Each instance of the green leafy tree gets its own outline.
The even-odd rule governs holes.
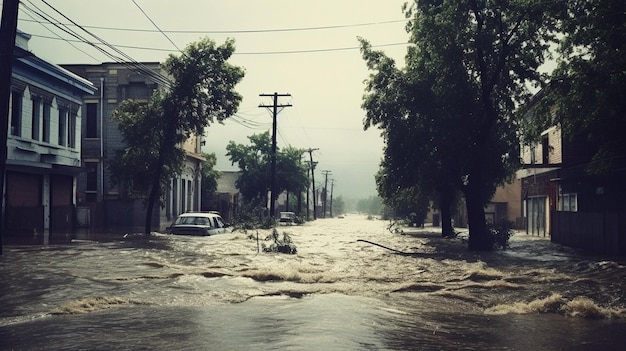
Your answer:
[[[242,173],[236,184],[242,195],[246,201],[262,204],[267,204],[267,193],[270,188],[271,139],[269,131],[259,134],[255,134],[248,137],[250,142],[248,145],[240,144],[230,141],[226,148],[228,157],[233,165],[237,164]]]
[[[365,213],[371,215],[380,215],[383,209],[383,205],[380,197],[376,196],[371,196],[366,199],[362,199],[358,200],[357,205],[357,211]]]
[[[216,121],[221,122],[236,112],[242,97],[233,88],[244,76],[243,69],[226,62],[235,51],[234,41],[230,39],[218,47],[213,40],[206,38],[188,45],[180,56],[170,55],[164,63],[163,68],[173,80],[167,91],[157,92],[147,104],[135,101],[125,101],[114,111],[113,118],[118,120],[120,129],[127,147],[117,155],[111,166],[115,181],[126,183],[133,193],[147,194],[145,232],[149,234],[151,230],[151,219],[155,204],[163,199],[172,178],[180,174],[185,155],[179,146],[192,135],[202,135],[205,128]]]
[[[550,82],[542,92],[544,95],[531,126],[527,132],[527,138],[536,141],[542,131],[555,124],[560,126],[565,136],[572,138],[583,136],[588,150],[592,151],[592,159],[587,168],[590,173],[601,173],[621,167],[626,163],[626,144],[623,140],[626,126],[626,4],[623,0],[571,0],[563,2],[567,10],[561,29],[563,36],[558,48],[559,60],[557,68],[551,73]]]
[[[346,211],[346,202],[343,197],[344,196],[338,196],[333,198],[332,210],[333,214],[337,215],[341,215],[345,213]]]
[[[382,129],[390,162],[382,168],[389,173],[398,172],[387,178],[401,187],[416,185],[425,195],[429,186],[437,191],[441,207],[451,205],[458,190],[465,195],[470,228],[469,249],[474,250],[490,250],[494,245],[485,223],[484,206],[498,186],[507,180],[519,165],[517,129],[515,107],[531,97],[526,84],[541,79],[536,69],[543,61],[557,24],[556,12],[561,10],[557,3],[515,0],[419,0],[403,9],[409,21],[408,28],[410,39],[405,68],[397,69],[393,61],[382,53],[372,50],[368,43],[362,39],[362,52],[370,70],[374,71],[367,83],[363,106],[367,112],[365,127],[376,126]]]
[[[201,199],[201,206],[203,210],[210,210],[214,205],[213,203],[214,195],[217,189],[217,182],[221,173],[215,169],[217,158],[215,153],[202,153],[203,160],[201,164],[201,186],[202,190]]]
[[[154,142],[162,138],[163,130],[167,124],[163,108],[163,97],[160,91],[156,91],[147,103],[130,100],[123,101],[112,114],[113,119],[118,122],[118,127],[122,133],[127,147],[118,151],[108,165],[114,183],[123,184],[126,194],[131,197],[145,199],[152,187],[152,173],[156,168],[158,159],[153,156],[156,150]],[[174,148],[169,152],[162,155],[163,163],[166,169],[161,172],[165,174],[179,174],[182,169],[182,162],[178,161],[184,157],[184,151],[179,148]],[[169,183],[170,179],[160,179],[159,185],[165,188]]]
[[[285,191],[289,194],[295,194],[298,200],[298,212],[300,215],[301,207],[301,198],[302,194],[306,189],[308,183],[308,179],[307,175],[308,169],[307,165],[301,162],[302,155],[304,151],[300,149],[289,146],[282,149],[277,155],[277,165],[276,169],[277,173],[276,178],[278,190],[280,192]],[[287,197],[287,207],[289,207],[289,197]]]
[[[267,195],[271,187],[271,140],[269,131],[253,135],[248,137],[250,144],[246,145],[240,144],[230,141],[226,148],[228,157],[233,164],[237,164],[242,174],[237,182],[237,186],[245,199],[263,205],[267,203]],[[287,147],[283,150],[277,148],[276,169],[276,179],[277,195],[285,191],[296,193],[304,190],[308,181],[306,165],[300,162],[303,150]]]

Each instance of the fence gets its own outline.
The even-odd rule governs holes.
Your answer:
[[[594,213],[553,211],[551,215],[552,219],[551,232],[552,241],[558,243],[569,246],[582,249],[589,252],[610,255],[626,255],[626,216],[615,213]]]

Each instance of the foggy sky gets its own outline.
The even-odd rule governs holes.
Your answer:
[[[272,113],[258,104],[271,104],[271,99],[258,94],[289,93],[292,98],[281,98],[279,102],[292,104],[278,114],[278,147],[319,148],[313,155],[316,162],[316,183],[323,181],[322,170],[331,171],[330,179],[335,181],[334,194],[350,198],[363,198],[376,194],[374,178],[382,155],[383,143],[378,129],[363,131],[364,112],[360,106],[368,71],[358,49],[357,37],[363,37],[395,59],[402,66],[408,37],[404,29],[405,23],[401,8],[405,0],[315,0],[237,0],[233,1],[179,0],[175,1],[121,0],[98,1],[58,0],[50,3],[57,10],[82,27],[69,26],[91,42],[97,41],[87,31],[115,46],[136,61],[163,62],[168,55],[206,35],[220,44],[228,37],[236,39],[236,53],[228,62],[245,68],[246,75],[236,89],[243,97],[238,114],[222,124],[207,127],[205,152],[215,152],[218,158],[218,170],[236,170],[225,157],[227,141],[248,144],[247,136],[271,130]],[[30,50],[36,55],[55,64],[95,64],[114,61],[85,43],[65,41],[76,40],[53,25],[45,24],[37,12],[50,16],[62,23],[70,23],[40,0],[26,0],[20,6],[18,29],[32,35]]]

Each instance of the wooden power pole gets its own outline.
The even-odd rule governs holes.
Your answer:
[[[328,170],[325,170],[321,172],[324,173],[325,177],[325,182],[323,196],[323,218],[326,218],[327,204],[327,194],[328,194],[327,190],[328,180],[328,175],[332,172]]]
[[[3,249],[3,241],[4,231],[6,227],[4,203],[5,197],[5,181],[7,154],[7,139],[9,119],[9,105],[11,90],[11,82],[18,15],[18,8],[19,0],[3,0],[2,14],[0,21],[0,191],[1,195],[0,202],[0,255],[2,255]]]
[[[271,108],[273,116],[272,133],[272,144],[271,167],[271,175],[270,208],[270,216],[275,219],[275,199],[277,198],[276,189],[276,140],[277,120],[277,116],[279,112],[278,108],[290,107],[293,105],[289,104],[278,104],[278,97],[290,97],[290,94],[280,94],[276,93],[270,94],[260,94],[261,97],[273,97],[273,105],[268,105],[260,104],[259,107],[267,108]]]
[[[310,167],[312,179],[311,185],[312,183],[313,204],[313,218],[317,220],[316,207],[316,197],[315,180],[314,175],[315,167],[317,163],[313,161],[312,152],[320,149],[318,148],[308,148],[310,149],[306,150],[309,154],[310,158]]]

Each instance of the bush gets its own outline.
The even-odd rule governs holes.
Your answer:
[[[513,233],[513,229],[514,223],[510,221],[503,220],[495,224],[489,224],[488,228],[493,244],[494,249],[498,248],[502,248],[504,251],[509,245],[509,240]]]
[[[274,252],[290,254],[296,254],[297,250],[295,246],[292,242],[290,236],[285,232],[283,232],[282,240],[280,237],[278,231],[274,228],[271,235],[267,236],[266,240],[272,240],[274,242],[267,247],[263,243],[263,252]]]
[[[268,215],[267,210],[263,205],[258,202],[250,202],[240,207],[233,220],[234,227],[243,231],[259,228],[264,229],[269,229],[276,226],[276,220]]]
[[[294,223],[298,225],[305,223],[306,219],[304,216],[296,216],[294,220]]]

